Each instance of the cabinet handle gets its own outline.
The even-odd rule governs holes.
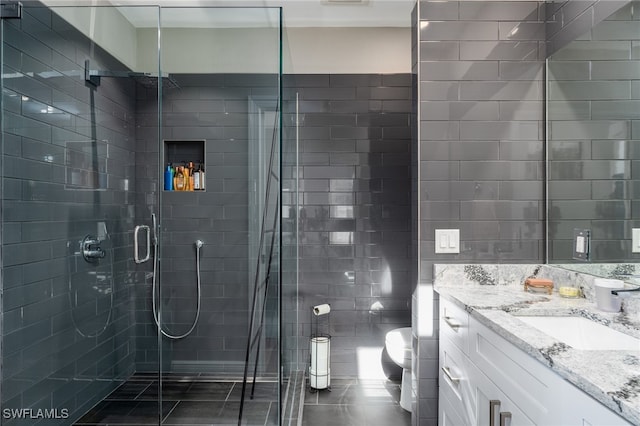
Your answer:
[[[457,384],[461,379],[462,378],[453,377],[449,367],[442,367],[442,370],[449,380],[455,384]]]
[[[490,409],[490,421],[489,425],[491,426],[495,426],[495,422],[496,418],[495,413],[495,409],[496,407],[500,408],[501,402],[498,400],[491,400],[489,401]]]
[[[509,412],[500,412],[500,426],[506,426],[506,420],[508,419],[510,420],[509,423],[511,426],[511,422],[512,414]]]
[[[448,316],[444,316],[444,320],[450,327],[456,331],[457,331],[457,329],[461,327],[461,325],[455,322],[451,321],[452,317]]]

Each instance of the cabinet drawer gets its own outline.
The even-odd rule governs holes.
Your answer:
[[[474,364],[494,382],[496,386],[517,403],[520,409],[535,422],[541,424],[544,419],[548,419],[549,410],[553,408],[551,383],[553,373],[546,367],[474,319],[471,319],[469,327],[469,357]]]
[[[448,339],[456,345],[463,353],[468,354],[468,328],[469,318],[468,313],[456,305],[449,301],[442,298],[440,300],[439,324],[440,336]]]
[[[441,337],[439,353],[439,395],[448,399],[450,405],[456,408],[457,413],[456,417],[463,420],[462,424],[467,425],[471,425],[475,424],[475,415],[473,411],[473,404],[469,402],[475,398],[471,390],[471,385],[468,372],[470,365],[468,358],[462,352],[458,347],[454,345],[450,339]]]

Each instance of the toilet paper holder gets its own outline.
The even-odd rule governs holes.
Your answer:
[[[311,330],[309,360],[309,380],[310,392],[314,393],[320,390],[327,390],[331,391],[330,382],[330,345],[331,341],[330,328],[330,304],[322,304],[311,307]]]

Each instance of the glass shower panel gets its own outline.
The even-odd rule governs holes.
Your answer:
[[[118,411],[157,418],[158,404],[154,397],[135,399],[155,380],[147,376],[138,382],[135,373],[150,365],[158,365],[157,329],[141,327],[137,322],[141,311],[134,296],[148,289],[148,265],[136,267],[132,260],[136,205],[148,179],[137,169],[139,139],[158,138],[158,133],[141,135],[136,128],[136,93],[147,85],[139,72],[135,24],[132,15],[155,23],[157,34],[158,8],[66,7],[49,8],[26,3],[19,18],[1,20],[2,33],[2,408],[12,410],[0,420],[3,425],[72,424],[88,412],[95,414],[118,398]],[[149,109],[149,120],[158,122],[157,107]]]
[[[161,364],[163,411],[171,411],[166,422],[199,415],[216,423],[238,423],[241,404],[243,424],[279,424],[279,261],[280,51],[280,10],[276,8],[236,8],[168,7],[161,10],[161,69],[176,84],[162,91],[162,128],[154,166],[161,189],[159,200],[160,247],[158,309],[163,330]],[[245,370],[249,379],[247,387],[242,386]],[[139,36],[143,43],[146,35],[143,29]],[[268,270],[270,284],[265,285]],[[250,348],[247,364],[247,344]],[[247,398],[243,403],[243,388]]]

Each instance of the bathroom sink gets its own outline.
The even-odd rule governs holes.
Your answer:
[[[518,319],[535,328],[576,349],[585,350],[640,350],[640,339],[634,337],[623,333],[582,317],[562,316],[517,316]]]

